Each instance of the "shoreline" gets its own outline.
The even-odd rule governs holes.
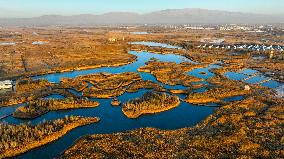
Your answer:
[[[143,115],[152,114],[154,114],[162,112],[178,107],[180,104],[181,103],[179,98],[178,97],[178,102],[170,106],[166,107],[162,109],[150,110],[142,110],[138,113],[136,114],[132,114],[126,113],[128,112],[122,109],[123,114],[128,117],[128,118],[133,119],[137,118]]]
[[[67,90],[64,88],[54,88],[54,89],[50,91],[48,90],[43,90],[46,92],[43,92],[43,93],[39,95],[40,94],[36,94],[34,95],[38,95],[34,97],[34,99],[47,97],[48,96],[54,94],[58,94],[62,95],[66,97],[68,97],[68,94],[73,97],[76,98],[78,97],[72,95],[72,93],[66,93],[66,91],[61,92],[63,91],[61,90]],[[15,103],[15,101],[8,103],[3,104],[5,105],[0,105],[0,108],[2,108],[16,106],[18,105],[27,103],[27,99],[25,96],[24,98],[20,98],[22,99],[16,101]]]
[[[264,111],[270,115],[275,114],[273,118],[277,118],[281,121],[281,113],[274,114],[279,110],[283,110],[281,106],[276,104],[281,104],[281,99],[280,101],[272,96],[264,97],[255,96],[245,100],[232,103],[225,106],[217,110],[194,126],[170,130],[165,130],[148,127],[107,134],[93,134],[80,137],[70,146],[61,153],[59,158],[66,158],[87,157],[87,155],[91,153],[95,156],[101,155],[106,156],[99,150],[92,148],[100,146],[105,148],[102,150],[110,150],[106,148],[111,147],[111,151],[115,152],[114,156],[122,156],[126,154],[119,152],[126,152],[134,156],[138,154],[146,155],[150,153],[154,155],[162,155],[158,152],[165,151],[164,157],[171,155],[173,151],[178,153],[180,141],[181,142],[188,146],[185,148],[194,150],[186,153],[184,153],[194,158],[201,157],[205,154],[199,152],[203,152],[214,158],[223,153],[222,149],[229,150],[235,150],[235,145],[246,148],[247,143],[254,144],[249,142],[253,140],[255,138],[247,135],[254,128],[248,129],[248,126],[253,125],[255,122],[247,122],[245,118],[249,118],[253,121],[257,121],[261,124],[265,124],[266,121],[271,122],[269,118],[264,121],[258,119],[263,117],[265,113],[257,113]],[[254,154],[251,154],[252,151],[242,151],[246,149],[237,149],[238,151],[233,153],[236,155],[242,153],[243,153],[257,157],[257,154],[262,154],[263,149],[258,149],[259,147],[248,147],[253,150]],[[266,139],[281,140],[281,136],[268,130],[269,136],[264,133],[263,135]],[[138,150],[139,145],[133,147],[133,140],[125,140],[125,137],[137,139],[142,143],[143,148]],[[265,150],[272,152],[268,156],[277,155],[274,148],[265,147]],[[262,130],[267,130],[271,125],[259,125],[258,127]],[[153,143],[157,143],[157,151],[154,152],[150,151]],[[274,130],[275,129],[281,130],[281,126],[278,121],[278,125],[273,125]],[[264,104],[265,101],[273,101],[272,107]],[[216,131],[217,135],[212,137],[212,129]],[[196,152],[196,144],[197,142],[200,149]],[[232,155],[230,151],[226,151],[225,154]],[[228,131],[232,133],[228,137]],[[260,132],[254,131],[252,132],[256,134]],[[228,140],[231,136],[234,140]],[[274,138],[269,135],[271,135],[278,137]],[[264,140],[261,144],[266,143]],[[248,142],[240,142],[244,140]],[[279,156],[280,151],[277,152]],[[244,108],[241,111],[240,108]],[[163,136],[158,138],[157,136]],[[268,109],[263,109],[263,107]]]
[[[73,68],[70,68],[58,70],[52,71],[52,70],[44,72],[39,72],[27,74],[17,75],[12,76],[8,77],[0,77],[0,80],[16,80],[24,76],[27,76],[32,78],[34,77],[47,75],[61,73],[71,72],[78,71],[94,69],[105,67],[118,67],[131,64],[137,61],[137,56],[136,56],[132,58],[131,57],[132,61],[110,65],[101,65],[85,66]]]
[[[12,115],[14,118],[23,119],[34,119],[39,117],[52,111],[63,111],[75,109],[80,109],[95,108],[99,106],[100,104],[101,103],[92,101],[92,103],[88,103],[84,104],[85,103],[69,104],[63,104],[57,103],[57,107],[51,106],[47,106],[47,108],[41,112],[36,112],[36,114],[25,114],[25,112],[21,112],[19,109],[26,107],[24,106],[20,107],[15,110],[12,114]]]
[[[10,149],[5,151],[1,154],[0,153],[0,158],[3,158],[14,157],[29,151],[33,149],[47,144],[56,140],[60,138],[66,134],[70,131],[78,127],[98,122],[100,121],[100,119],[96,117],[94,118],[89,118],[81,119],[81,120],[74,123],[69,124],[64,126],[61,130],[50,135],[44,138],[40,141],[36,141],[26,144],[14,149]]]

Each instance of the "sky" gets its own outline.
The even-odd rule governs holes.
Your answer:
[[[89,14],[102,14],[108,12],[114,12],[118,11],[127,12],[147,13],[149,12],[167,9],[199,8],[205,9],[216,10],[221,10],[238,12],[253,13],[267,14],[274,15],[284,15],[284,0],[0,0],[0,18],[12,18],[35,17],[45,15],[66,15]]]

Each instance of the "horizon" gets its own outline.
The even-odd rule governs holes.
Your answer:
[[[282,15],[274,14],[276,15],[266,14],[257,13],[247,12],[236,11],[220,10],[213,9],[197,8],[183,8],[175,9],[177,8],[173,8],[171,9],[153,10],[153,11],[141,13],[133,11],[134,12],[128,11],[113,11],[102,13],[91,13],[73,14],[68,15],[58,14],[48,14],[42,15],[31,17],[0,17],[0,18],[5,19],[14,19],[20,18],[18,19],[25,18],[34,18],[48,16],[67,16],[65,17],[71,16],[88,15],[102,15],[112,13],[134,13],[139,15],[143,15],[152,13],[161,11],[174,10],[187,10],[185,9],[192,10],[197,10],[214,11],[219,11],[223,12],[238,13],[248,14],[263,15],[277,16],[281,16]]]
[[[256,14],[271,15],[279,16],[284,15],[284,11],[280,7],[284,5],[284,2],[280,2],[277,0],[265,1],[267,0],[252,0],[248,2],[244,0],[233,0],[229,2],[222,0],[215,1],[213,2],[209,0],[193,1],[195,0],[178,0],[173,5],[172,1],[168,0],[161,1],[161,0],[154,1],[146,0],[141,1],[121,0],[120,1],[114,0],[108,0],[108,3],[96,0],[92,1],[90,0],[74,1],[60,0],[62,1],[51,0],[47,1],[25,0],[12,0],[8,1],[0,0],[0,18],[30,18],[43,16],[48,15],[53,15],[68,16],[86,14],[99,15],[111,12],[131,12],[140,14],[144,14],[162,10],[173,9],[199,9],[214,10],[232,12],[236,12]],[[244,2],[246,5],[244,6]]]

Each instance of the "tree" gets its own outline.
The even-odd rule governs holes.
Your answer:
[[[12,70],[14,67],[15,62],[14,57],[16,53],[17,52],[14,51],[10,52],[10,60],[12,68],[11,66]]]
[[[0,74],[5,74],[5,61],[4,60],[0,60]]]

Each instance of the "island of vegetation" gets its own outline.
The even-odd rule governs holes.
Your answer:
[[[173,94],[187,94],[192,91],[189,89],[182,90],[180,89],[172,89],[168,91]]]
[[[121,102],[116,98],[114,98],[113,100],[112,98],[111,105],[114,106],[120,106]]]
[[[60,84],[60,86],[63,88],[69,89],[67,88],[72,89],[73,89],[79,92],[80,92],[87,88],[88,87],[88,83],[86,81],[78,80],[77,79],[77,78],[74,79],[65,78],[61,79]]]
[[[41,99],[33,101],[27,103],[27,105],[17,108],[13,114],[13,117],[24,119],[33,119],[38,117],[50,111],[64,110],[68,109],[85,108],[91,108],[99,106],[99,102],[93,101],[91,101],[87,99],[74,100],[73,98],[67,98],[62,100],[60,99],[57,100],[53,99],[47,100]]]
[[[185,101],[192,104],[199,104],[214,103],[218,103],[222,102],[222,99],[230,97],[245,95],[249,94],[251,92],[244,89],[245,88],[233,87],[218,87],[209,90],[205,92],[199,93],[191,93],[186,97]]]
[[[128,92],[136,92],[140,89],[153,89],[157,91],[163,92],[167,90],[165,89],[160,85],[149,80],[143,81],[145,80],[138,80],[140,81],[136,81],[128,86],[127,91]]]
[[[17,125],[13,125],[2,123],[0,123],[0,134],[1,132],[0,141],[0,158],[12,157],[28,151],[35,148],[46,144],[56,140],[71,130],[80,126],[98,122],[101,119],[94,117],[86,118],[75,116],[69,116],[71,117],[66,116],[66,117],[62,119],[58,119],[54,121],[45,121],[40,124],[36,125],[25,124]]]
[[[157,78],[157,80],[165,84],[172,85],[179,85],[190,86],[192,82],[199,82],[202,80],[201,79],[186,74],[186,72],[188,72],[196,68],[206,67],[206,64],[193,64],[188,62],[184,62],[180,64],[176,64],[175,62],[163,62],[149,61],[146,66],[143,66],[138,69],[138,71],[143,72],[151,73],[153,75]]]
[[[125,73],[117,74],[101,73],[83,76],[81,76],[73,80],[86,81],[87,81],[92,84],[92,86],[83,90],[83,96],[87,97],[106,98],[113,98],[121,95],[125,93],[126,92],[135,92],[139,90],[140,89],[149,89],[164,90],[163,87],[151,81],[143,81],[140,76],[139,74],[132,72],[127,72]]]
[[[127,90],[127,86],[131,84],[136,81],[141,80],[141,78],[139,74],[131,72],[125,72],[127,73],[115,74],[101,73],[83,77],[88,79],[93,86],[90,88],[86,89],[83,91],[83,95],[88,97],[105,98],[111,98],[116,97],[123,94]]]
[[[64,159],[87,158],[276,158],[284,158],[283,147],[284,139],[283,135],[284,109],[284,100],[274,97],[273,93],[268,93],[271,95],[264,94],[260,96],[254,96],[244,100],[228,104],[218,109],[209,117],[197,125],[191,128],[186,128],[175,130],[160,130],[152,128],[143,128],[123,133],[109,134],[96,134],[84,137],[76,141],[76,143],[62,154],[60,158]]]
[[[227,78],[223,76],[223,72],[226,72],[224,71],[232,68],[229,65],[228,67],[224,67],[212,70],[215,74],[215,76],[207,80],[212,85],[213,85],[210,90],[200,93],[191,93],[186,97],[185,102],[187,102],[193,104],[200,105],[210,103],[220,103],[220,104],[224,103],[223,99],[232,97],[237,96],[250,96],[259,94],[259,92],[264,92],[268,91],[268,89],[260,86],[255,85],[249,87],[252,89],[246,90],[245,86],[248,84],[240,81],[235,81]],[[234,67],[237,68],[239,67]]]
[[[40,90],[45,89],[49,87],[53,87],[54,85],[55,84],[51,83],[44,79],[34,80],[33,80],[30,78],[23,78],[25,79],[21,79],[17,80],[16,85],[17,90],[16,88],[17,93],[23,93],[32,92],[36,90]]]
[[[145,114],[152,114],[157,113],[171,109],[177,107],[180,103],[179,97],[175,96],[171,96],[166,94],[167,93],[151,92],[147,92],[140,98],[135,99],[128,101],[129,102],[123,104],[122,110],[125,115],[129,118],[137,118],[142,115]]]

